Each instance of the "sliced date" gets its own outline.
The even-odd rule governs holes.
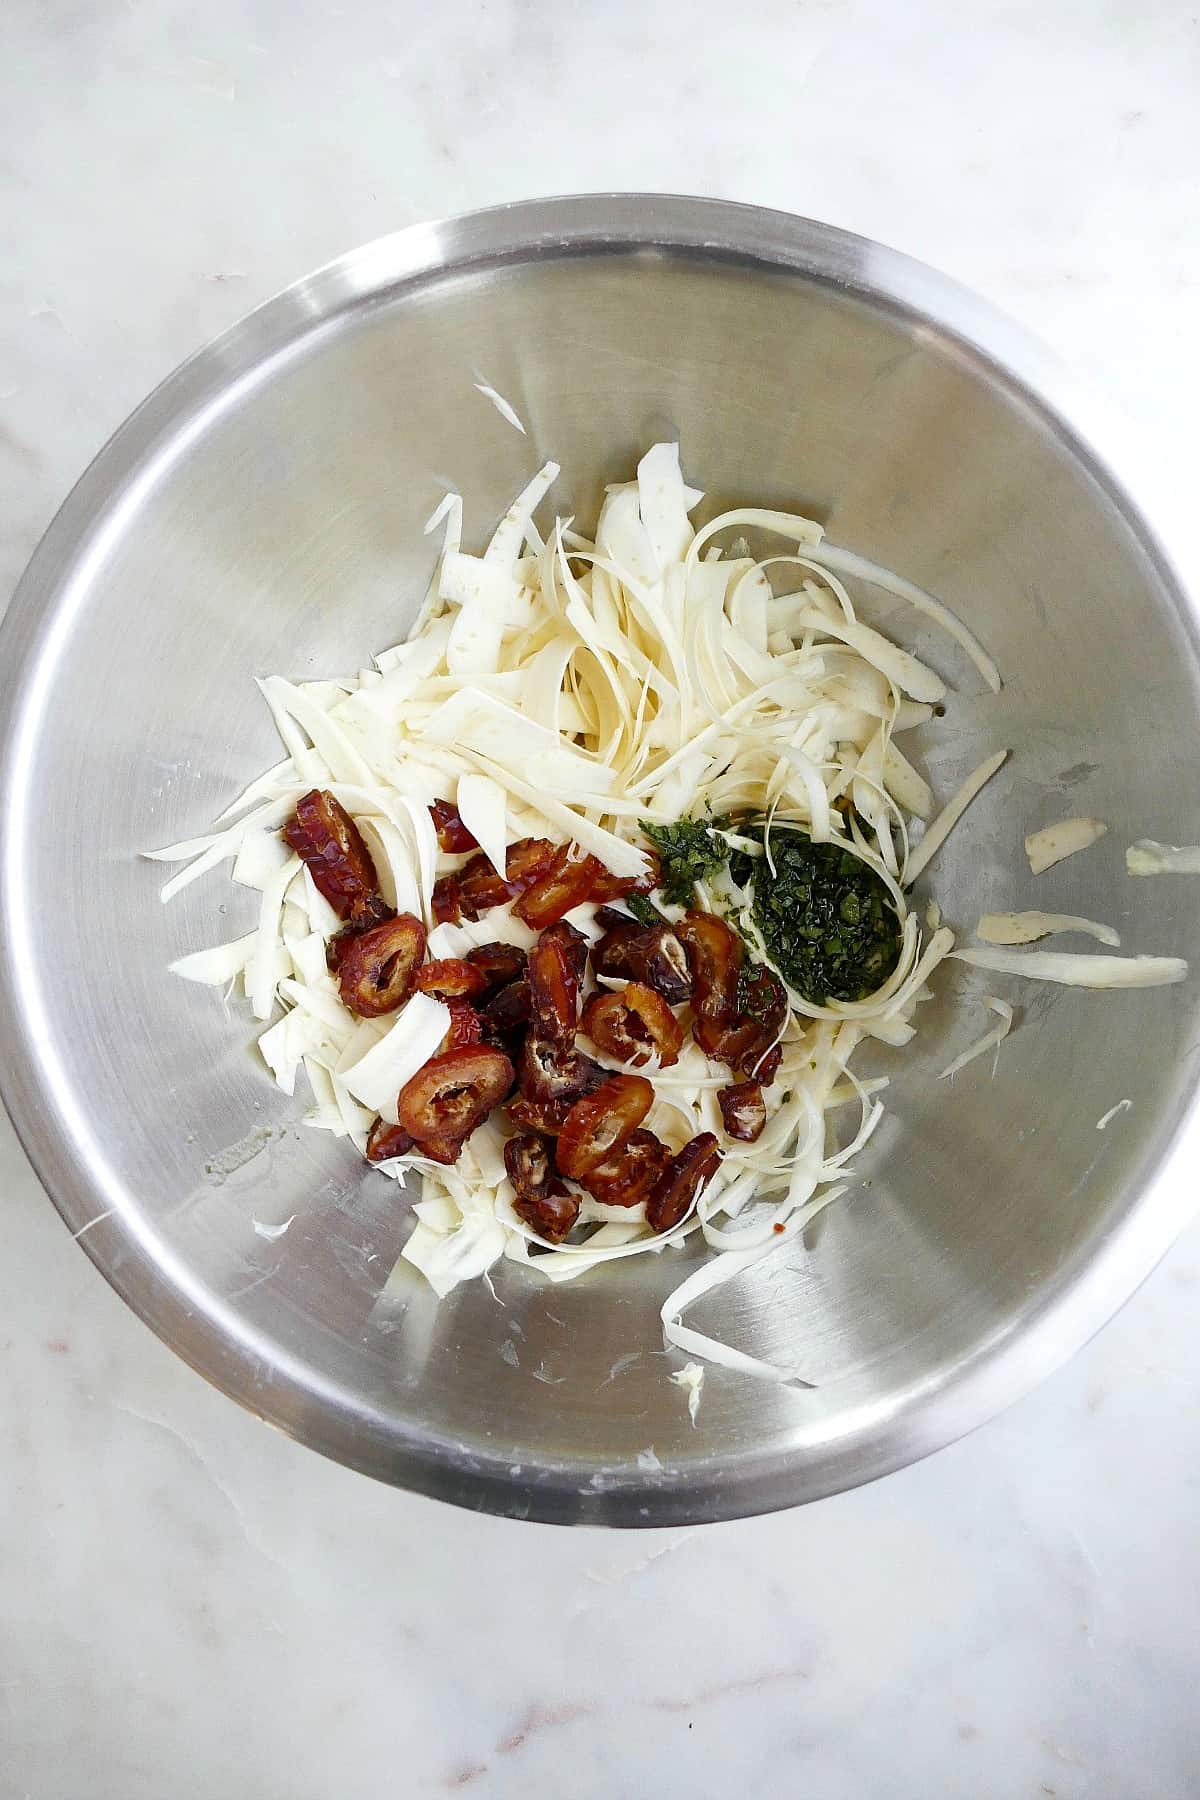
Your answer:
[[[478,840],[463,823],[457,805],[439,798],[428,807],[434,825],[439,847],[445,854],[460,854],[478,848]]]
[[[580,1097],[594,1090],[606,1079],[607,1072],[593,1060],[560,1041],[548,1040],[530,1032],[521,1049],[518,1066],[519,1095],[510,1101],[509,1112],[514,1122],[523,1128],[554,1135],[561,1131],[573,1106]]]
[[[458,900],[462,915],[474,921],[484,912],[505,904],[523,894],[550,865],[557,853],[550,840],[527,838],[519,840],[509,847],[506,854],[505,876],[501,877],[485,854],[476,855],[460,870],[456,879]]]
[[[495,942],[472,948],[467,955],[467,960],[484,975],[487,996],[524,977],[527,969],[527,959],[525,951],[513,945],[500,942]]]
[[[378,880],[372,858],[353,820],[332,794],[315,788],[298,800],[293,817],[283,827],[283,838],[304,862],[320,892],[342,919],[357,918],[377,894]]]
[[[442,1000],[457,998],[471,998],[479,995],[486,989],[486,976],[467,959],[446,958],[427,962],[417,971],[416,982],[417,990]]]
[[[583,1029],[605,1053],[635,1067],[643,1066],[655,1058],[663,1068],[677,1063],[683,1040],[683,1028],[661,995],[651,988],[637,981],[629,981],[622,990],[597,993],[587,1002],[582,1021]]]
[[[531,995],[529,981],[520,979],[504,986],[481,1003],[480,1009],[485,1037],[506,1048],[522,1035],[531,1018]]]
[[[705,1132],[693,1139],[671,1159],[652,1190],[647,1201],[647,1220],[653,1230],[660,1233],[671,1231],[683,1220],[699,1192],[715,1174],[722,1159],[716,1136]]]
[[[485,1034],[484,1023],[478,1011],[469,1001],[459,998],[450,998],[444,1002],[450,1014],[450,1024],[441,1046],[442,1051],[457,1049],[482,1042]]]
[[[366,1151],[367,1160],[377,1164],[408,1153],[414,1148],[414,1139],[403,1127],[389,1124],[382,1119],[377,1119],[368,1136]]]
[[[556,852],[552,861],[515,902],[514,912],[533,928],[540,930],[562,920],[567,913],[587,900],[601,866],[592,856],[577,857],[572,855],[569,845]]]
[[[661,867],[657,853],[648,853],[649,866],[645,875],[634,877],[619,877],[601,867],[593,883],[589,897],[592,901],[602,904],[632,895],[649,895],[659,886],[661,879]]]
[[[607,1072],[591,1058],[559,1039],[548,1039],[531,1030],[525,1040],[520,1057],[518,1076],[522,1096],[539,1100],[578,1099],[607,1080]]]
[[[621,1149],[605,1158],[581,1179],[581,1184],[593,1199],[602,1204],[623,1207],[634,1207],[644,1202],[671,1160],[671,1153],[667,1146],[651,1132],[640,1129],[634,1131]]]
[[[518,1093],[508,1101],[508,1114],[513,1123],[523,1131],[533,1132],[552,1137],[560,1133],[576,1097],[568,1094],[557,1098],[541,1098]]]
[[[461,897],[458,880],[453,874],[439,877],[433,887],[431,899],[431,912],[435,924],[450,923],[459,924],[463,915]]]
[[[514,1190],[514,1211],[544,1240],[551,1243],[561,1243],[577,1220],[580,1209],[580,1197],[570,1192],[558,1177],[554,1162],[552,1146],[544,1136],[529,1131],[510,1138],[505,1145],[504,1157],[506,1169]]]
[[[766,1108],[761,1086],[753,1079],[720,1089],[717,1097],[726,1133],[735,1140],[754,1143],[761,1134],[766,1124]]]
[[[693,1003],[698,1016],[712,1018],[723,1016],[732,1018],[737,1010],[737,983],[742,961],[742,943],[729,925],[715,914],[690,910],[675,928],[685,947],[693,984]]]
[[[592,950],[592,965],[597,975],[638,981],[657,992],[671,1005],[681,1004],[692,996],[693,984],[688,958],[679,936],[666,924],[648,927],[603,908],[597,918],[609,928]]]
[[[529,953],[528,968],[533,1028],[543,1038],[557,1042],[573,1039],[578,1021],[580,990],[586,959],[586,940],[564,921],[544,933]]]
[[[337,960],[337,980],[342,1003],[357,1016],[368,1018],[380,1016],[398,1009],[414,990],[425,945],[425,931],[421,921],[410,914],[401,914],[383,923],[355,933],[342,944]]]
[[[644,1120],[653,1102],[653,1090],[646,1078],[630,1075],[611,1076],[591,1093],[576,1101],[566,1118],[558,1140],[557,1159],[560,1170],[569,1177],[581,1179],[611,1155],[621,1149]]]
[[[503,1099],[513,1084],[513,1066],[504,1052],[484,1044],[445,1051],[432,1059],[400,1090],[397,1107],[399,1124],[410,1133],[421,1153],[440,1163],[455,1162],[465,1140]]]

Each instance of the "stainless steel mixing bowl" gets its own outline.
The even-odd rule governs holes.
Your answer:
[[[883,248],[809,221],[707,201],[625,196],[539,202],[405,231],[342,258],[256,311],[174,374],[114,437],[67,500],[27,572],[2,633],[4,1092],[21,1136],[55,1203],[105,1276],[154,1330],[229,1395],[305,1442],[370,1474],[472,1506],[538,1519],[636,1524],[703,1520],[781,1507],[865,1480],[917,1458],[979,1422],[1074,1351],[1137,1286],[1188,1214],[1200,955],[1192,886],[1125,877],[1121,849],[1138,835],[1200,842],[1200,788],[1190,776],[1200,714],[1196,626],[1170,568],[1070,388],[1010,326],[947,281]],[[1083,994],[943,971],[915,1047],[875,1058],[893,1076],[887,1122],[860,1163],[864,1181],[800,1248],[728,1288],[697,1316],[740,1345],[802,1361],[816,1387],[800,1393],[712,1373],[694,1430],[661,1352],[657,1308],[692,1258],[644,1259],[554,1290],[508,1266],[438,1305],[414,1275],[381,1293],[409,1223],[395,1188],[301,1118],[253,1062],[246,1012],[165,974],[170,958],[249,928],[256,897],[215,873],[163,910],[160,869],[137,851],[196,831],[278,751],[252,676],[352,671],[408,627],[432,560],[420,526],[447,482],[466,493],[468,531],[481,535],[543,453],[563,464],[557,504],[591,518],[605,480],[626,476],[642,446],[678,432],[688,473],[718,499],[800,505],[845,543],[929,586],[958,608],[998,658],[1007,684],[992,698],[950,644],[901,608],[875,610],[962,692],[923,747],[939,792],[1000,744],[1014,754],[933,867],[946,917],[967,928],[982,909],[1035,905],[1114,922],[1129,949],[1192,955],[1198,979],[1153,993]],[[999,986],[1021,1009],[994,1078],[980,1061],[949,1084],[932,1077],[981,1026],[968,997]],[[1022,833],[1072,812],[1101,815],[1112,829],[1099,847],[1031,882]],[[525,442],[473,390],[481,375],[510,398],[530,426]],[[296,1214],[287,1234],[268,1241],[251,1224]],[[1099,1133],[1096,1120],[1124,1097],[1133,1105]]]

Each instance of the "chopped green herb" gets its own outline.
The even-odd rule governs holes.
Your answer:
[[[901,929],[888,890],[878,876],[861,861],[832,843],[815,844],[802,832],[777,830],[770,836],[774,876],[765,858],[756,859],[750,875],[753,885],[752,913],[768,954],[794,990],[816,1005],[830,1000],[859,1001],[877,990],[897,966]],[[762,827],[741,828],[761,841]]]
[[[653,926],[662,923],[662,915],[646,895],[632,894],[625,897],[624,904],[634,919],[646,926]]]
[[[643,821],[641,828],[658,849],[662,867],[661,891],[669,903],[687,906],[693,904],[695,883],[715,875],[728,862],[728,848],[722,839],[715,835],[712,825],[723,825],[724,821],[718,820],[707,823],[701,820],[681,819],[670,825],[658,825]]]

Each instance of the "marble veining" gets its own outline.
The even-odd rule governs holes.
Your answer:
[[[5,1232],[0,1267],[0,1800],[325,1799],[332,1795],[811,1796],[815,1799],[1184,1800],[1200,1789],[1199,1359],[1200,1233],[1194,1228],[1116,1322],[1039,1392],[969,1440],[886,1482],[795,1514],[689,1532],[569,1533],[470,1516],[370,1484],[270,1432],[200,1382],[123,1309],[60,1226],[5,1126],[0,1136]],[[612,187],[707,192],[817,215],[905,248],[976,286],[1116,390],[1138,418],[1167,504],[1191,498],[1200,394],[1200,164],[1195,114],[1200,34],[1194,11],[1165,0],[1099,8],[1084,1],[756,0],[733,10],[671,1],[543,8],[513,0],[338,4],[9,1],[0,23],[0,600],[5,599],[64,491],[119,420],[181,357],[282,284],[347,247],[412,220],[531,194]]]

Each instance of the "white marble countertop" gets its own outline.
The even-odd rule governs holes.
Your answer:
[[[1168,1800],[1200,1792],[1200,1403],[1200,1230],[1194,1227],[1119,1319],[1066,1371],[973,1439],[877,1486],[790,1515],[694,1531],[600,1536],[477,1518],[375,1486],[285,1441],[208,1388],[127,1313],[67,1236],[4,1126],[0,1152],[5,1228],[0,1268],[0,1800],[322,1800],[341,1795],[810,1796],[817,1800],[1038,1797]],[[1162,450],[1164,481],[1194,486],[1200,389],[1200,24],[1174,0],[1102,8],[1081,0],[913,0],[752,0],[740,7],[623,0],[542,8],[515,0],[283,5],[280,0],[10,1],[0,22],[0,600],[5,599],[64,491],[113,426],[181,357],[279,286],[344,249],[416,218],[544,192],[626,187],[705,192],[808,212],[893,243],[972,284],[1119,389]]]

